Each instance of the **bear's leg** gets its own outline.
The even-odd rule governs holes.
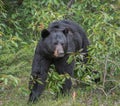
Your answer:
[[[64,56],[66,57],[60,59],[55,62],[55,66],[58,73],[61,74],[68,74],[72,77],[73,77],[74,71],[73,72],[74,66],[74,61],[69,64],[67,62],[68,56]],[[71,78],[67,78],[69,79],[66,79],[63,85],[63,88],[61,90],[63,94],[69,93],[70,90],[72,85]]]
[[[62,87],[61,91],[63,95],[68,94],[69,94],[70,90],[72,86],[72,82],[70,78],[68,79],[66,79],[63,85],[63,89]]]
[[[45,74],[37,75],[36,79],[32,74],[32,80],[34,81],[29,81],[33,83],[32,84],[30,83],[31,88],[32,86],[32,90],[30,87],[31,91],[31,92],[29,96],[29,102],[33,102],[37,100],[38,100],[38,98],[42,93],[45,87],[46,82],[45,82],[47,77],[47,73],[43,73]]]
[[[45,88],[45,84],[47,77],[47,73],[50,65],[50,61],[49,61],[42,57],[38,54],[35,54],[32,66],[32,73],[31,74],[32,78],[30,80],[29,87],[30,85],[29,89],[30,87],[31,92],[29,96],[29,102],[33,102],[37,100],[38,100],[38,98],[42,93]]]

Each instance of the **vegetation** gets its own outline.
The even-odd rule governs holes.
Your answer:
[[[120,24],[120,0],[72,0],[74,1],[71,5],[69,0],[0,0],[0,105],[7,106],[13,106],[18,105],[20,106],[27,105],[28,95],[29,95],[28,84],[29,78],[30,76],[31,66],[35,48],[37,43],[40,38],[40,31],[48,26],[49,23],[55,20],[64,19],[69,19],[74,21],[80,24],[85,30],[90,40],[91,44],[89,48],[89,53],[92,59],[89,64],[85,65],[78,60],[83,56],[77,53],[72,54],[68,60],[69,63],[74,58],[76,62],[75,72],[75,76],[76,77],[72,78],[74,84],[70,95],[63,98],[60,94],[57,100],[53,100],[56,91],[58,91],[65,79],[68,75],[63,76],[56,74],[54,66],[51,66],[47,85],[45,93],[42,96],[40,101],[34,105],[39,106],[41,103],[41,106],[114,106],[112,105],[119,106],[120,104],[120,91],[119,93],[120,85]],[[95,83],[93,79],[100,78],[100,83]],[[88,69],[91,69],[98,72],[98,74],[94,74]],[[86,67],[88,70],[86,73],[84,70]]]

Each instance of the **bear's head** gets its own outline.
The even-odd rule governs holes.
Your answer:
[[[67,38],[66,38],[68,31],[67,29],[60,29],[62,30],[58,29],[55,29],[50,31],[46,29],[43,29],[41,33],[42,40],[44,47],[44,51],[47,55],[48,53],[50,57],[51,56],[55,58],[65,57],[64,56],[67,50]]]

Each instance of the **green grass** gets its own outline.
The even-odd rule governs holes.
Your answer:
[[[33,104],[29,104],[29,105],[36,106],[120,106],[120,98],[118,94],[119,94],[119,89],[115,89],[117,90],[106,96],[102,91],[97,89],[93,89],[89,86],[86,86],[82,88],[81,87],[75,88],[72,89],[70,95],[68,96],[64,96],[64,98],[61,94],[56,100],[54,97],[48,90],[45,90],[43,94],[40,98],[40,99],[37,103]],[[10,86],[4,89],[3,92],[0,93],[0,105],[3,106],[28,106],[27,102],[29,94],[28,86],[29,76],[29,72],[25,72],[21,74],[24,75],[24,76],[20,78],[20,81],[17,87]],[[76,93],[76,97],[73,101],[72,94],[74,90]]]

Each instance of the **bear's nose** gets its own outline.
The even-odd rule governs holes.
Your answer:
[[[63,50],[55,50],[54,55],[56,57],[63,57],[65,55]]]
[[[64,56],[64,52],[62,50],[59,54],[58,52],[58,57],[63,57]]]
[[[63,57],[64,55],[64,51],[62,45],[58,44],[55,49],[54,54],[55,57]]]

